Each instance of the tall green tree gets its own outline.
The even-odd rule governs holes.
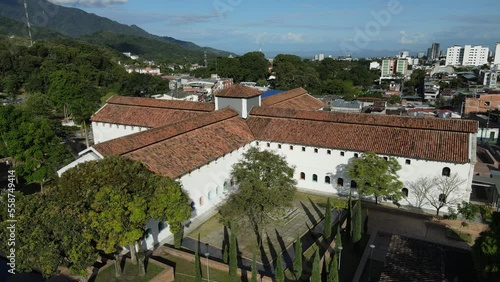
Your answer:
[[[284,282],[285,278],[283,264],[282,255],[280,254],[278,254],[275,271],[275,281],[278,282]]]
[[[496,212],[492,215],[492,220],[489,225],[489,230],[482,232],[475,242],[472,251],[475,267],[481,277],[481,281],[493,282],[494,281],[500,281],[500,213]]]
[[[236,235],[234,231],[235,230],[231,230],[230,235],[230,242],[229,246],[230,250],[229,259],[229,271],[230,281],[237,281],[238,279],[237,271],[238,267],[238,264],[237,259],[238,261],[237,252],[237,242]]]
[[[246,218],[251,227],[256,235],[259,246],[262,246],[262,239],[261,230],[269,221],[272,214],[281,215],[285,207],[291,206],[293,201],[296,190],[296,182],[293,178],[294,168],[290,167],[283,157],[268,151],[260,151],[256,148],[250,148],[243,156],[243,160],[233,165],[231,174],[239,186],[239,189],[229,195],[227,201],[218,208],[224,222],[240,222],[242,217]]]
[[[293,264],[293,272],[296,280],[299,280],[302,274],[303,263],[302,256],[303,256],[301,239],[299,235],[298,234],[295,243],[295,250],[294,255],[295,253]]]
[[[251,282],[257,282],[257,277],[258,275],[256,261],[256,255],[254,251],[252,259],[252,273]]]
[[[201,265],[199,253],[199,240],[197,246],[195,253],[195,260],[194,264],[195,272],[195,278],[194,278],[196,282],[202,282]]]
[[[335,250],[338,251],[338,247],[342,246],[342,240],[340,231],[341,227],[339,225],[337,228],[337,232],[335,238]]]
[[[335,252],[333,258],[331,258],[329,265],[329,269],[327,279],[328,282],[339,282],[338,263],[338,257],[337,252]]]
[[[320,262],[319,247],[316,251],[314,256],[313,259],[312,269],[310,279],[311,282],[320,282],[321,280]]]
[[[362,215],[361,202],[362,201],[358,200],[354,207],[353,217],[352,230],[352,242],[355,244],[359,244],[357,243],[361,240],[362,234]]]
[[[359,158],[354,159],[351,164],[347,169],[349,175],[357,184],[360,193],[366,195],[374,195],[376,204],[378,204],[379,197],[390,197],[396,201],[402,198],[402,192],[403,184],[399,179],[397,172],[401,169],[401,166],[394,157],[390,157],[386,160],[372,152],[366,152]]]
[[[331,238],[332,228],[332,209],[330,201],[330,200],[328,197],[325,210],[324,227],[324,235],[327,240],[328,240]]]

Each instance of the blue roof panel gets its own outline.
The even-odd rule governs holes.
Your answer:
[[[276,95],[277,94],[284,92],[285,91],[279,90],[271,90],[271,89],[261,94],[261,98],[264,98]]]

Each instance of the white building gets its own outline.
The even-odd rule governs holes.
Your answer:
[[[466,45],[464,47],[460,46],[454,46],[447,49],[446,60],[446,65],[459,66],[480,66],[488,63],[489,47],[484,47],[480,45],[476,46]]]
[[[497,42],[496,45],[496,47],[494,61],[494,65],[496,65],[498,70],[500,70],[500,42]]]
[[[221,93],[211,111],[199,110],[192,102],[189,110],[186,103],[182,111],[178,105],[179,101],[165,101],[143,98],[113,97],[93,118],[107,121],[98,130],[102,140],[110,140],[95,145],[80,154],[80,158],[58,172],[59,176],[70,168],[88,160],[99,160],[108,155],[119,155],[140,161],[153,172],[179,181],[189,195],[193,209],[191,221],[200,223],[207,215],[215,212],[217,207],[235,187],[230,175],[232,165],[237,162],[245,151],[252,147],[273,151],[285,157],[289,164],[294,167],[299,190],[337,195],[357,194],[357,184],[349,178],[346,168],[353,159],[360,157],[365,151],[372,151],[383,157],[395,157],[402,166],[399,176],[406,188],[410,181],[417,181],[420,177],[447,176],[457,174],[465,181],[451,197],[469,201],[475,157],[477,121],[411,118],[413,117],[374,115],[317,111],[325,105],[301,88],[264,98],[239,84],[231,88],[234,93]],[[147,225],[153,236],[147,236],[144,247],[150,248],[172,235],[165,224],[151,220]],[[137,126],[139,119],[142,127],[151,129],[119,138],[112,125]],[[406,205],[416,205],[415,192],[405,188],[401,191],[407,197],[400,203]],[[202,109],[207,109],[206,104],[198,103]],[[440,193],[434,189],[431,194]],[[159,105],[161,112],[156,111]],[[427,205],[421,208],[432,208]],[[181,113],[184,117],[177,117]]]
[[[375,69],[377,70],[380,69],[380,63],[376,61],[371,61],[373,62],[370,62],[369,70],[370,68],[370,70]]]

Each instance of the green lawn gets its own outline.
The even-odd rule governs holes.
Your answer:
[[[125,264],[122,275],[119,279],[115,277],[115,269],[114,265],[109,266],[103,271],[98,274],[95,280],[95,282],[147,282],[160,273],[165,269],[157,265],[152,263],[148,263],[146,270],[146,275],[142,277],[139,276],[138,273],[139,268],[138,265],[134,265],[127,261]]]
[[[194,263],[172,255],[168,254],[162,254],[161,257],[162,257],[174,263],[175,263],[175,282],[192,282],[194,279]],[[229,277],[227,272],[226,272],[211,268],[209,268],[210,274],[210,281],[225,282],[230,282]],[[206,266],[202,266],[202,274],[203,280],[207,280],[207,271]],[[241,282],[241,279],[237,280]],[[247,281],[246,279],[243,281]]]

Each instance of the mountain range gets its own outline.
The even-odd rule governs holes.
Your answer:
[[[92,43],[104,45],[122,52],[129,52],[152,59],[177,60],[181,59],[202,61],[205,52],[211,57],[221,57],[235,54],[207,47],[200,47],[194,43],[180,40],[166,36],[153,35],[135,25],[127,25],[75,8],[66,7],[54,4],[46,0],[26,0],[28,13],[34,39],[44,39],[62,35],[83,40]],[[27,34],[24,1],[20,0],[0,0],[0,33],[7,35],[26,36]],[[14,22],[6,19],[6,18],[16,21]]]

